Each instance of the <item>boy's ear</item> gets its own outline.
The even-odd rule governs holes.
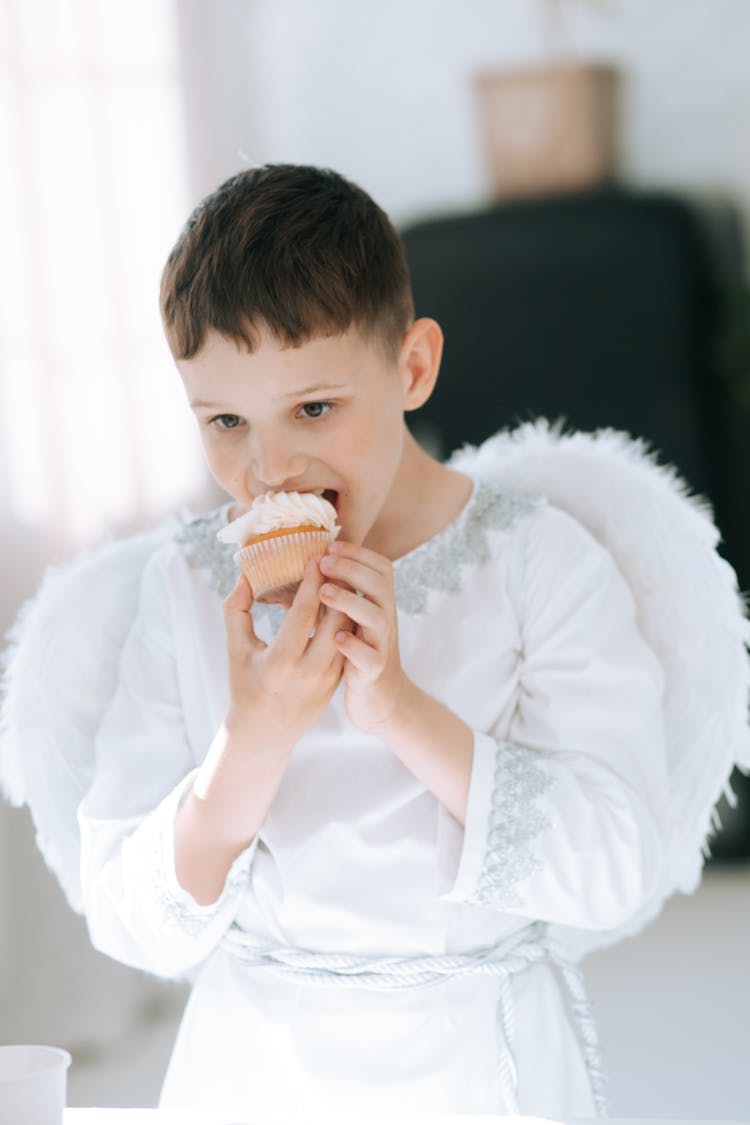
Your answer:
[[[438,375],[443,349],[443,333],[438,323],[431,318],[422,317],[416,320],[404,335],[399,364],[403,379],[404,395],[404,409],[408,411],[417,409],[427,401],[433,391]]]

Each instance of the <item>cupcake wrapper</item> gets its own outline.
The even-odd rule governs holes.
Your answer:
[[[250,544],[233,556],[250,583],[255,601],[270,600],[269,596],[294,591],[302,580],[305,567],[309,559],[325,552],[330,541],[330,534],[324,529],[311,531],[295,532]]]

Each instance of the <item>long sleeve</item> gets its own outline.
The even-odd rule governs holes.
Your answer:
[[[447,832],[451,884],[443,898],[479,904],[522,916],[585,929],[608,929],[623,923],[638,908],[658,872],[662,854],[662,810],[666,807],[667,789],[662,707],[663,677],[660,665],[638,630],[632,594],[608,553],[572,518],[551,506],[519,528],[509,554],[509,595],[518,616],[521,645],[515,706],[507,729],[474,732],[474,754],[467,815],[462,833],[455,824]]]
[[[82,847],[81,873],[85,912],[93,946],[120,961],[163,976],[179,977],[203,960],[214,948],[233,919],[248,879],[256,841],[234,861],[218,901],[208,906],[199,905],[177,880],[174,862],[174,819],[199,767],[186,735],[173,643],[169,645],[169,604],[163,575],[156,557],[145,569],[138,612],[123,649],[116,693],[97,735],[95,781],[78,810]]]

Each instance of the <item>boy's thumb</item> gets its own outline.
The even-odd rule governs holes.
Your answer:
[[[244,573],[240,573],[236,585],[223,603],[225,626],[230,649],[240,650],[253,643],[260,644],[254,632],[253,621],[250,612],[254,601],[251,587]]]

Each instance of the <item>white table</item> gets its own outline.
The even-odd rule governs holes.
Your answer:
[[[421,1120],[442,1120],[460,1125],[474,1125],[478,1121],[503,1125],[602,1125],[602,1119],[571,1119],[556,1121],[527,1116],[464,1115],[408,1115],[338,1114],[306,1116],[302,1114],[255,1117],[232,1123],[225,1115],[206,1112],[175,1112],[151,1109],[99,1108],[68,1108],[64,1115],[64,1125],[326,1125],[331,1122],[353,1125],[414,1125],[415,1117]],[[608,1118],[608,1125],[709,1125],[705,1120],[700,1121],[684,1119],[620,1119]],[[711,1125],[750,1125],[750,1119],[743,1121],[721,1121],[712,1119]]]

